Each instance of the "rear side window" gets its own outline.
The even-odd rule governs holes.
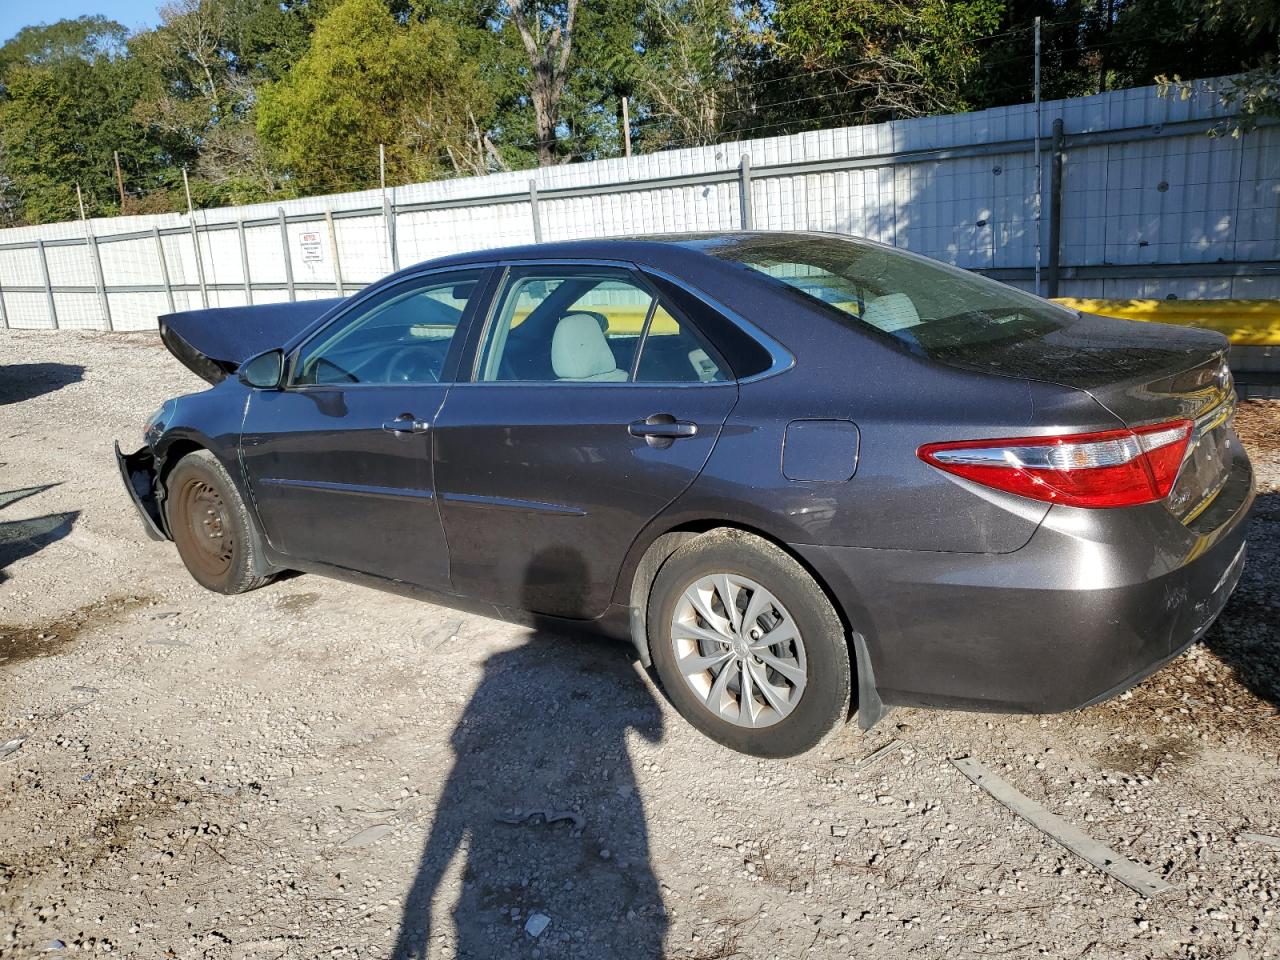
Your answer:
[[[743,379],[763,373],[773,365],[775,359],[768,350],[730,319],[700,298],[660,276],[646,274],[664,300],[670,303],[684,316],[693,322],[704,337],[712,343],[724,367],[723,376],[727,379]]]
[[[655,299],[624,272],[577,273],[569,275],[539,271],[530,275],[510,277],[500,297],[482,355],[477,379],[488,381],[547,381],[624,382],[630,379],[645,324]]]
[[[730,379],[719,362],[714,358],[712,349],[689,325],[683,325],[660,303],[656,303],[645,337],[636,375],[637,382],[668,383],[718,382]]]
[[[692,383],[725,381],[733,375],[708,341],[658,299],[642,279],[628,270],[616,268],[561,268],[547,267],[513,269],[498,297],[477,363],[475,379],[481,381],[584,383]]]

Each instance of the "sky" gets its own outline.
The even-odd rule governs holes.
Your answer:
[[[73,18],[84,15],[101,14],[122,23],[131,30],[156,23],[158,19],[157,8],[163,0],[0,0],[0,44],[8,40],[25,26],[41,23],[51,23],[61,19]]]

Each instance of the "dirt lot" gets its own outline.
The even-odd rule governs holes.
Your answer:
[[[294,577],[235,600],[203,592],[187,576],[171,546],[147,541],[122,493],[109,450],[113,437],[135,445],[143,418],[165,397],[200,386],[149,336],[0,333],[0,742],[23,740],[0,761],[0,956],[78,949],[143,957],[829,958],[854,956],[1257,957],[1280,955],[1280,847],[1241,838],[1242,833],[1280,834],[1280,402],[1246,404],[1239,418],[1263,487],[1245,580],[1208,639],[1124,697],[1077,714],[1040,718],[898,710],[866,736],[851,726],[816,753],[785,762],[760,762],[721,750],[686,726],[620,646],[543,634],[313,577]],[[1174,887],[1145,901],[1022,823],[963,778],[947,760],[969,755]],[[896,737],[904,746],[870,765],[859,761]],[[532,914],[551,918],[538,938],[524,932]]]

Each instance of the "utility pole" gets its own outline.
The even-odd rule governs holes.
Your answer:
[[[114,165],[122,214],[125,203],[125,193],[119,155],[119,151],[113,151]]]
[[[187,170],[184,166],[183,171],[184,188],[188,207],[189,223],[199,287],[203,306],[207,309],[209,305],[208,287],[205,275],[203,260],[199,239],[199,232],[194,215],[194,211]]]
[[[630,126],[629,115],[629,98],[626,96],[622,96],[622,120],[624,140],[624,156],[629,159],[632,155],[631,146]]]
[[[76,192],[80,218],[83,222],[87,220],[80,183],[76,182]]]
[[[1035,178],[1034,219],[1035,225],[1034,270],[1035,292],[1038,296],[1042,293],[1041,280],[1041,228],[1042,184],[1040,147],[1041,129],[1041,19],[1038,15],[1034,21],[1034,89],[1035,119],[1034,154]]]
[[[386,184],[385,144],[379,143],[379,162],[380,184],[381,190],[385,200]]]

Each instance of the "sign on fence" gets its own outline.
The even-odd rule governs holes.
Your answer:
[[[316,263],[324,261],[324,249],[320,232],[309,231],[299,234],[299,242],[302,254],[301,258],[303,263]]]

